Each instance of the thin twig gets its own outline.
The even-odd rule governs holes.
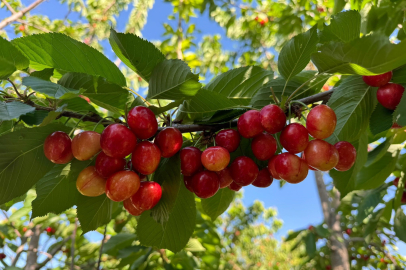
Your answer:
[[[16,85],[13,83],[13,81],[8,78],[7,81],[11,83],[14,89],[18,96],[21,100],[24,100],[24,98],[19,92],[17,89]]]
[[[74,229],[72,233],[71,240],[72,238],[71,249],[71,263],[70,270],[74,270],[74,261],[75,255],[74,257],[75,247],[75,241],[78,225],[77,219],[75,219],[75,225]]]
[[[2,29],[11,23],[22,17],[27,13],[36,7],[40,4],[46,0],[38,0],[36,1],[27,7],[18,12],[15,13],[11,16],[7,18],[0,22],[0,30]]]
[[[100,248],[98,261],[97,266],[97,268],[95,269],[100,270],[101,261],[102,257],[102,251],[104,243],[106,238],[107,228],[107,224],[106,224],[103,235],[103,237]]]
[[[38,270],[45,266],[50,260],[54,258],[55,254],[60,251],[67,241],[68,242],[70,239],[70,237],[67,237],[57,246],[48,253],[46,254],[48,258],[44,260],[44,261],[36,266],[36,270]]]
[[[142,99],[144,103],[145,103],[149,106],[153,105],[150,103],[143,97],[135,91],[130,88],[126,87],[123,88],[128,89],[126,90],[130,91],[135,94]]]
[[[2,0],[2,1],[7,8],[8,9],[9,9],[12,14],[15,14],[16,12],[13,8],[6,0]]]

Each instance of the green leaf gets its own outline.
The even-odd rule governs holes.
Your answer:
[[[32,208],[31,205],[32,202],[35,198],[36,194],[34,190],[29,190],[24,201],[23,207],[20,208],[12,214],[9,218],[9,222],[19,221],[20,220],[25,216],[29,215],[29,211],[30,213]]]
[[[367,167],[376,162],[380,160],[387,152],[392,143],[392,139],[388,138],[387,139],[376,147],[371,151],[368,154],[368,158],[366,163],[365,164],[366,168]]]
[[[35,111],[35,108],[33,107],[20,102],[14,101],[8,103],[4,102],[0,102],[0,119],[1,121],[17,119],[21,116],[31,112]]]
[[[75,97],[77,98],[74,98],[63,100],[59,103],[59,107],[62,107],[65,103],[66,105],[65,110],[74,111],[79,111],[82,113],[86,112],[90,112],[97,113],[96,109],[91,105],[84,99],[80,97]]]
[[[104,194],[96,197],[90,197],[79,195],[77,206],[77,214],[83,233],[93,230],[95,230],[99,227],[106,224],[111,221],[113,212],[117,209],[118,204],[112,201]]]
[[[204,211],[213,221],[219,216],[226,211],[229,206],[233,200],[234,198],[235,192],[227,188],[222,188],[213,196],[207,199],[202,199],[201,201],[202,207]]]
[[[399,84],[405,84],[406,82],[406,66],[404,66],[397,69],[393,70],[393,75],[391,81],[391,82]]]
[[[323,43],[334,41],[349,42],[360,37],[361,21],[361,16],[359,12],[354,10],[344,11],[333,16],[331,20],[330,25],[324,27],[324,28],[320,33],[320,42]]]
[[[153,70],[155,66],[165,60],[165,56],[150,42],[130,33],[119,33],[112,29],[111,28],[109,41],[111,45],[113,50],[120,59],[124,63],[130,68],[134,71],[145,80],[149,81]]]
[[[48,115],[49,112],[48,111],[36,110],[35,111],[27,114],[20,117],[27,125],[40,125],[43,121]]]
[[[29,63],[29,60],[17,49],[8,41],[0,36],[0,80],[5,79],[12,74],[17,70],[22,70],[28,67]]]
[[[397,237],[402,241],[406,243],[406,226],[403,225],[406,224],[406,216],[403,212],[403,210],[402,208],[398,208],[396,211],[396,212],[394,220],[394,231]]]
[[[399,104],[393,114],[394,119],[394,123],[395,122],[401,126],[406,126],[406,94],[403,94],[403,95]]]
[[[306,252],[309,257],[312,258],[315,256],[317,250],[316,245],[316,237],[312,232],[308,233],[304,239],[306,248]]]
[[[150,106],[148,108],[153,111],[155,115],[158,115],[162,113],[172,109],[179,106],[183,103],[184,100],[182,99],[169,103],[168,105],[162,107]],[[144,105],[143,103],[138,106],[142,106]],[[138,101],[137,102],[138,104]]]
[[[198,75],[192,73],[189,66],[183,61],[177,59],[175,60],[164,60],[157,65],[152,72],[149,82],[149,86],[147,98],[150,99],[163,99],[176,100],[194,96],[201,87]]]
[[[0,184],[3,188],[0,189],[0,204],[7,202],[16,197],[20,196],[28,191],[32,187],[55,165],[47,159],[43,152],[43,145],[47,136],[56,131],[60,131],[69,132],[70,128],[59,124],[51,124],[44,127],[34,128],[23,128],[14,132],[8,133],[0,137]]]
[[[396,191],[394,200],[393,205],[393,209],[394,207],[395,211],[402,205],[402,199],[405,187],[405,182],[406,176],[405,178],[404,172],[402,172],[398,184]]]
[[[389,110],[384,107],[379,103],[378,103],[370,118],[370,129],[372,134],[375,135],[390,129],[393,124],[393,111]]]
[[[43,216],[49,213],[59,214],[60,213],[76,204],[79,194],[76,187],[76,179],[81,171],[88,166],[90,166],[93,161],[90,160],[86,161],[79,161],[75,159],[70,164],[57,164],[42,178],[38,182],[36,186],[37,196],[32,205],[33,209],[32,218]]]
[[[58,84],[54,83],[50,81],[44,80],[36,77],[30,76],[31,77],[27,77],[23,78],[22,83],[24,85],[31,88],[35,91],[43,94],[47,96],[48,98],[57,99],[71,98],[73,94],[74,95],[79,94],[79,92],[81,91],[68,88],[66,88]]]
[[[406,64],[406,55],[404,52],[406,49],[406,41],[403,41],[398,44],[391,44],[386,36],[371,35],[369,36],[365,36],[347,43],[329,43],[324,45],[319,48],[318,52],[313,54],[311,58],[313,63],[315,64],[319,72],[347,74],[372,75],[384,73]]]
[[[185,250],[192,252],[203,252],[207,250],[203,247],[203,246],[199,241],[199,240],[191,238],[187,244],[185,248]]]
[[[378,188],[367,192],[367,193],[361,201],[361,202],[358,208],[358,213],[356,219],[357,223],[362,223],[364,219],[373,213],[373,211],[378,205],[380,203],[387,192],[387,188],[386,186],[382,186]]]
[[[121,86],[126,86],[126,81],[124,76],[120,71],[117,66],[101,53],[95,49],[69,37],[60,33],[47,33],[28,36],[12,40],[12,44],[18,48],[30,61],[30,67],[39,70],[46,68],[53,68],[62,70],[68,72],[75,72],[88,74],[94,76],[100,76],[105,78],[109,81],[117,84]]]
[[[113,256],[117,256],[118,252],[122,249],[132,244],[132,242],[136,239],[136,235],[135,234],[127,233],[119,233],[119,234],[112,236],[103,246],[102,253],[104,253]]]
[[[363,132],[367,129],[370,117],[372,113],[376,103],[375,91],[372,91],[371,88],[364,83],[361,77],[357,76],[352,76],[343,80],[335,89],[327,104],[329,106],[335,111],[337,118],[337,124],[333,135],[328,138],[327,141],[333,144],[339,141],[347,141],[352,142],[358,139]]]
[[[196,222],[196,212],[194,196],[184,185],[180,185],[180,190],[173,208],[169,216],[168,221],[162,224],[155,221],[150,215],[150,211],[147,211],[142,214],[138,222],[137,229],[137,234],[142,245],[168,249],[176,253],[186,246],[194,230]]]
[[[54,69],[52,68],[47,68],[40,71],[35,71],[30,74],[30,76],[39,78],[40,79],[50,81],[50,77],[52,77],[54,72]]]
[[[15,204],[19,202],[24,201],[26,197],[26,194],[24,194],[20,196],[15,198],[8,202],[1,205],[0,204],[0,209],[7,211]]]
[[[345,6],[346,3],[345,0],[334,0],[334,5],[333,12],[331,13],[336,14],[342,11]]]
[[[306,231],[304,230],[297,230],[299,231],[289,232],[287,238],[286,237],[285,242],[287,242],[297,238],[301,232]]]

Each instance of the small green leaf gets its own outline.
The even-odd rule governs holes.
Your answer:
[[[22,70],[28,67],[29,63],[29,60],[17,49],[8,41],[0,36],[0,79],[7,79],[7,77],[13,74],[17,69]]]
[[[240,105],[233,101],[229,99],[225,96],[219,93],[202,89],[198,91],[195,97],[188,101],[183,104],[180,108],[181,111],[187,113],[214,113],[220,110],[224,110],[239,107]]]
[[[31,126],[36,125],[40,125],[43,121],[48,115],[49,112],[48,111],[36,110],[35,111],[27,114],[20,117],[22,121],[24,121],[26,124]]]
[[[122,249],[132,244],[132,242],[136,239],[136,235],[135,234],[127,233],[119,233],[119,234],[112,236],[103,246],[102,253],[107,254],[113,256],[117,256],[118,252]]]
[[[331,20],[330,25],[324,27],[324,28],[320,33],[320,43],[326,43],[332,41],[340,41],[345,43],[351,41],[360,37],[361,21],[361,16],[359,12],[354,10],[348,10],[350,11],[341,12],[333,16]]]
[[[226,211],[229,206],[233,200],[234,198],[235,192],[227,188],[222,188],[213,196],[207,199],[202,199],[201,201],[202,207],[204,211],[213,221],[219,216]]]
[[[31,88],[35,91],[43,94],[47,96],[48,98],[57,99],[72,98],[72,95],[80,94],[78,93],[81,91],[68,88],[66,88],[58,84],[54,83],[50,81],[44,80],[36,77],[30,76],[31,77],[27,77],[23,78],[22,83],[24,85]]]
[[[30,74],[30,76],[35,77],[36,77],[43,80],[50,81],[50,77],[52,77],[54,72],[54,69],[52,68],[47,68],[40,71],[35,71]]]
[[[399,104],[393,114],[394,119],[394,123],[395,122],[401,126],[406,126],[406,94],[403,94],[403,95]]]
[[[185,248],[185,250],[192,252],[203,252],[207,250],[203,247],[203,246],[199,241],[199,240],[191,238],[187,244]]]
[[[309,257],[312,258],[315,256],[317,250],[316,245],[316,237],[313,233],[309,232],[304,239],[306,248],[306,252]]]
[[[16,211],[9,217],[9,222],[12,222],[21,220],[23,217],[28,215],[32,208],[31,205],[36,196],[36,194],[34,190],[29,190],[24,201],[24,205]]]
[[[403,210],[402,208],[398,208],[396,211],[395,217],[394,220],[394,230],[397,237],[402,241],[406,243],[406,227],[403,225],[406,224],[406,216],[403,212]]]
[[[20,202],[25,200],[26,196],[26,194],[24,194],[20,196],[15,198],[8,202],[1,205],[0,204],[0,209],[7,211],[16,203]]]
[[[21,116],[32,112],[36,109],[33,107],[20,102],[14,101],[8,103],[4,102],[0,102],[0,120],[5,121],[10,120],[17,119]]]
[[[153,111],[155,115],[158,115],[162,113],[172,109],[179,106],[183,103],[184,100],[182,99],[169,103],[168,105],[161,107],[151,106],[147,107]],[[142,102],[141,106],[144,105]]]
[[[404,172],[402,172],[398,184],[396,191],[395,198],[394,197],[393,207],[395,211],[400,207],[402,203],[402,199],[404,192],[405,186],[405,182],[406,178]]]
[[[389,110],[384,107],[379,103],[378,103],[370,118],[370,129],[372,134],[375,135],[390,129],[393,124],[393,111]]]
[[[362,200],[358,208],[358,213],[356,219],[357,223],[362,223],[364,219],[370,215],[377,206],[380,203],[387,192],[387,188],[386,186],[382,186],[378,188],[370,191],[369,191]]]

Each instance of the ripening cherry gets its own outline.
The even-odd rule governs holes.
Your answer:
[[[189,191],[194,192],[193,189],[192,184],[192,180],[193,176],[186,176],[184,175],[183,177],[184,183],[186,187]]]
[[[260,112],[256,110],[249,110],[239,117],[237,124],[238,132],[245,138],[252,138],[259,134],[263,132],[263,128],[261,124],[261,121]]]
[[[339,141],[341,142],[337,142],[334,146],[337,150],[339,155],[339,160],[336,166],[335,167],[336,170],[341,171],[346,171],[350,169],[354,164],[356,160],[356,157],[357,153],[355,148],[351,143],[344,141]]]
[[[302,125],[298,123],[292,123],[285,127],[282,131],[280,137],[280,141],[283,147],[289,152],[294,154],[299,153],[305,150],[309,142],[308,132],[306,128]]]
[[[220,184],[220,188],[224,188],[229,186],[233,181],[231,174],[231,171],[229,167],[226,167],[226,168],[218,172],[217,173],[217,174],[219,178]]]
[[[310,135],[317,139],[324,139],[330,137],[334,132],[336,126],[337,120],[336,114],[331,108],[327,106],[322,104],[315,107],[310,111],[307,117],[306,123],[306,127]]]
[[[308,167],[307,162],[293,154],[289,153],[283,153],[275,157],[275,168],[276,172],[280,178],[290,183],[295,184],[302,182],[307,176],[308,172]]]
[[[43,148],[45,156],[52,162],[56,164],[65,164],[69,162],[73,159],[71,144],[71,140],[69,136],[64,132],[60,131],[56,131],[49,135],[45,140]]]
[[[218,175],[214,172],[210,171],[201,171],[194,175],[192,179],[192,187],[194,192],[198,197],[203,198],[208,198],[213,196],[216,194],[220,187],[220,183]]]
[[[337,150],[334,146],[323,140],[316,139],[311,141],[307,147],[304,152],[306,161],[308,165],[318,170],[323,171],[328,171],[334,168],[338,164],[339,158],[339,154]]]
[[[253,138],[251,145],[251,150],[252,148],[253,153],[258,160],[268,160],[276,153],[277,147],[277,143],[274,137],[271,135],[267,133],[261,133]]]
[[[76,135],[72,140],[72,152],[75,158],[82,161],[90,159],[100,151],[101,151],[100,140],[101,136],[99,133],[92,131],[85,131]]]
[[[234,191],[237,192],[243,187],[239,185],[234,182],[232,182],[228,187],[229,189]]]
[[[129,198],[139,190],[140,186],[140,181],[139,177],[135,172],[126,170],[128,171],[121,171],[117,172],[108,178],[106,184],[106,193],[107,197],[114,201],[118,202],[123,201]]]
[[[131,201],[131,199],[127,199],[123,201],[123,205],[127,212],[134,216],[140,216],[143,212],[143,210],[136,207],[134,205]]]
[[[148,108],[141,106],[137,106],[129,111],[127,121],[130,128],[137,138],[142,139],[148,139],[152,137],[157,132],[158,128],[158,124],[154,113]]]
[[[232,129],[225,129],[223,130],[222,130],[218,133],[217,134],[215,138],[216,145],[219,146],[224,147],[230,153],[235,151],[238,147],[240,143],[240,135],[236,130]]]
[[[268,187],[272,184],[273,180],[272,176],[269,172],[267,168],[263,168],[265,169],[260,170],[257,177],[253,183],[251,184],[254,186],[262,188]]]
[[[393,83],[389,83],[385,85],[380,87],[377,92],[377,98],[380,104],[386,108],[390,110],[395,110],[399,103],[400,103],[402,96],[404,92],[404,87],[401,85]]]
[[[268,165],[268,170],[271,175],[274,178],[272,179],[280,180],[280,178],[277,173],[275,167],[275,160],[277,156],[276,154],[275,156],[274,156],[269,160]]]
[[[172,127],[168,127],[163,130],[159,132],[155,139],[155,144],[160,148],[162,157],[167,158],[168,158],[176,154],[181,148],[183,143],[183,139],[182,134],[178,129]]]
[[[248,157],[244,156],[240,156],[242,157],[237,157],[232,163],[230,167],[231,173],[232,178],[235,183],[241,186],[247,186],[254,182],[258,175],[259,171],[258,167],[253,160]]]
[[[224,148],[220,146],[214,146],[208,148],[204,150],[201,156],[201,161],[203,165],[207,170],[216,172],[225,169],[228,165],[230,161],[230,155],[228,151]]]
[[[20,25],[19,27],[19,31],[23,32],[25,30],[25,26],[24,25]]]
[[[397,188],[399,183],[400,178],[398,177],[394,179],[393,184],[393,186],[394,184]]]
[[[316,171],[318,170],[312,167],[308,164],[309,170]],[[306,160],[305,157],[304,151],[301,155],[301,159]]]
[[[131,159],[133,168],[138,172],[144,175],[148,175],[154,173],[157,168],[160,162],[161,156],[161,152],[158,146],[151,142],[147,141],[143,141],[137,144],[132,154],[132,158]]]
[[[365,83],[373,87],[378,87],[388,84],[391,79],[393,74],[392,71],[391,71],[378,75],[368,76],[364,76],[362,77]]]
[[[98,174],[105,178],[109,177],[115,173],[124,169],[126,162],[124,158],[117,158],[111,157],[107,155],[103,152],[100,152],[96,158],[95,167]]]
[[[159,201],[161,198],[162,194],[162,190],[161,186],[157,183],[153,181],[143,181],[145,182],[141,182],[139,190],[133,195],[130,197],[131,201],[136,208],[144,210],[144,211],[152,209]]]
[[[266,132],[270,133],[271,134],[275,134],[281,131],[285,127],[286,123],[286,116],[282,109],[278,106],[273,104],[265,106],[261,109],[260,114],[261,123]]]
[[[199,149],[195,147],[184,147],[180,152],[181,169],[181,173],[186,176],[191,176],[197,172],[203,169],[203,166],[201,160],[202,151]]]
[[[137,139],[133,132],[125,126],[121,124],[112,124],[105,128],[101,135],[101,139],[100,143],[102,149],[105,154],[111,157],[119,158],[123,158],[129,155],[134,149],[137,143]]]
[[[82,195],[90,197],[95,197],[101,195],[105,193],[106,183],[106,179],[99,175],[96,170],[94,166],[89,166],[81,171],[78,176],[76,181],[76,185],[77,189]]]
[[[349,235],[353,234],[352,233],[352,229],[348,228],[346,230],[346,234]]]

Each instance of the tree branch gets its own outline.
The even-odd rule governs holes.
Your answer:
[[[38,0],[36,1],[27,7],[20,11],[15,13],[11,16],[7,18],[0,22],[0,30],[2,29],[11,23],[19,19],[25,15],[27,13],[36,7],[40,4],[46,0]]]
[[[103,239],[102,239],[100,248],[98,261],[97,264],[97,268],[95,269],[99,270],[100,268],[102,256],[102,251],[104,243],[106,238],[107,229],[107,225],[106,223],[103,235]]]
[[[72,233],[71,240],[72,238],[71,249],[71,263],[70,270],[74,270],[75,265],[74,262],[75,255],[74,257],[75,247],[75,242],[77,230],[78,225],[77,218],[75,220],[75,225],[74,229]]]
[[[318,191],[321,203],[324,218],[325,224],[329,224],[330,216],[330,211],[329,213],[330,205],[329,198],[323,178],[323,173],[319,171],[315,171],[315,177]]]
[[[2,0],[2,1],[7,8],[8,9],[9,9],[12,14],[15,14],[16,12],[12,7],[6,0]]]
[[[33,233],[29,243],[27,257],[27,261],[25,269],[28,270],[35,270],[37,265],[38,254],[37,254],[39,242],[39,240],[41,233],[41,225],[37,225],[32,229]]]
[[[54,249],[49,252],[51,253],[48,253],[48,258],[46,259],[41,263],[36,266],[35,270],[38,270],[45,266],[55,255],[55,254],[59,252],[65,244],[67,242],[70,240],[70,237],[68,237],[64,239],[58,246],[54,247]]]

